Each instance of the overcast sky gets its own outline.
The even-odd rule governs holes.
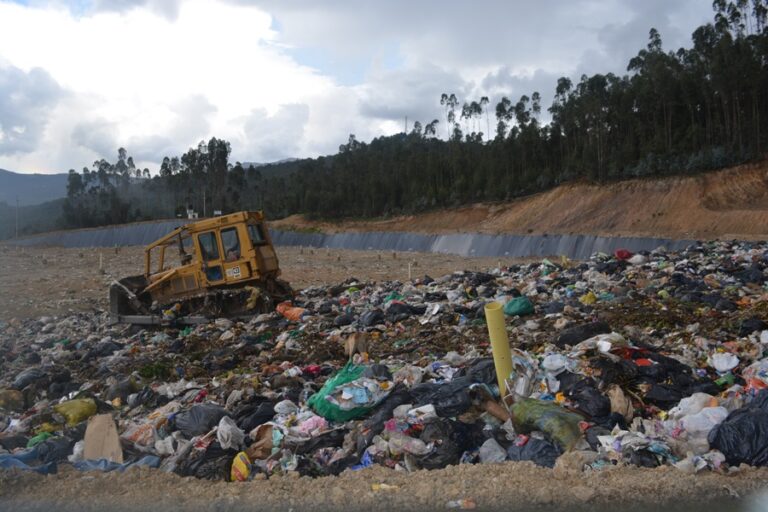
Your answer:
[[[628,59],[646,44],[650,27],[659,29],[667,50],[689,45],[691,31],[712,19],[710,0],[487,0],[483,1],[355,0],[76,0],[72,1],[0,0],[0,168],[21,172],[61,172],[85,166],[102,157],[114,162],[118,147],[124,146],[139,164],[155,172],[162,157],[179,155],[202,139],[216,136],[231,141],[233,160],[265,162],[334,153],[352,132],[362,141],[403,130],[404,118],[424,122],[440,118],[439,133],[445,134],[444,113],[438,102],[441,92],[453,92],[462,100],[489,96],[493,106],[503,94],[514,99],[539,90],[545,109],[551,102],[557,77],[567,75],[577,81],[582,73],[612,72],[624,75]]]

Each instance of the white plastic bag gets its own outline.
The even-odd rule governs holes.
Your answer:
[[[217,438],[220,444],[223,449],[240,449],[244,442],[245,434],[242,430],[238,428],[234,420],[227,416],[223,416],[218,424],[217,433]]]

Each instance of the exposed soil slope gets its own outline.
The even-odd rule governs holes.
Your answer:
[[[609,235],[687,238],[763,238],[768,235],[768,161],[689,177],[677,177],[651,180],[641,179],[624,181],[607,185],[577,184],[562,185],[549,191],[501,204],[479,204],[453,209],[373,221],[349,221],[336,224],[312,222],[300,216],[292,216],[273,223],[277,228],[318,229],[329,232],[346,230],[363,231],[405,231],[431,233],[472,232],[499,233],[583,233]]]

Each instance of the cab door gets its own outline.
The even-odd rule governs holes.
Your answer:
[[[221,229],[219,233],[223,250],[223,258],[224,278],[227,283],[234,283],[251,277],[250,267],[247,263],[247,258],[244,252],[244,248],[239,231],[236,226],[228,228]]]
[[[224,273],[222,253],[217,235],[215,231],[209,231],[198,234],[196,238],[197,240],[199,253],[201,258],[202,268],[201,270],[203,281],[210,285],[216,285],[224,282]]]

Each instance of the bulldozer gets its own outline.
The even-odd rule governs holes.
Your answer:
[[[144,274],[113,281],[110,286],[110,323],[125,323],[141,325],[191,325],[208,322],[215,317],[245,318],[272,310],[275,303],[290,299],[293,293],[289,284],[279,278],[281,273],[277,256],[262,211],[242,211],[181,225],[145,248]]]

